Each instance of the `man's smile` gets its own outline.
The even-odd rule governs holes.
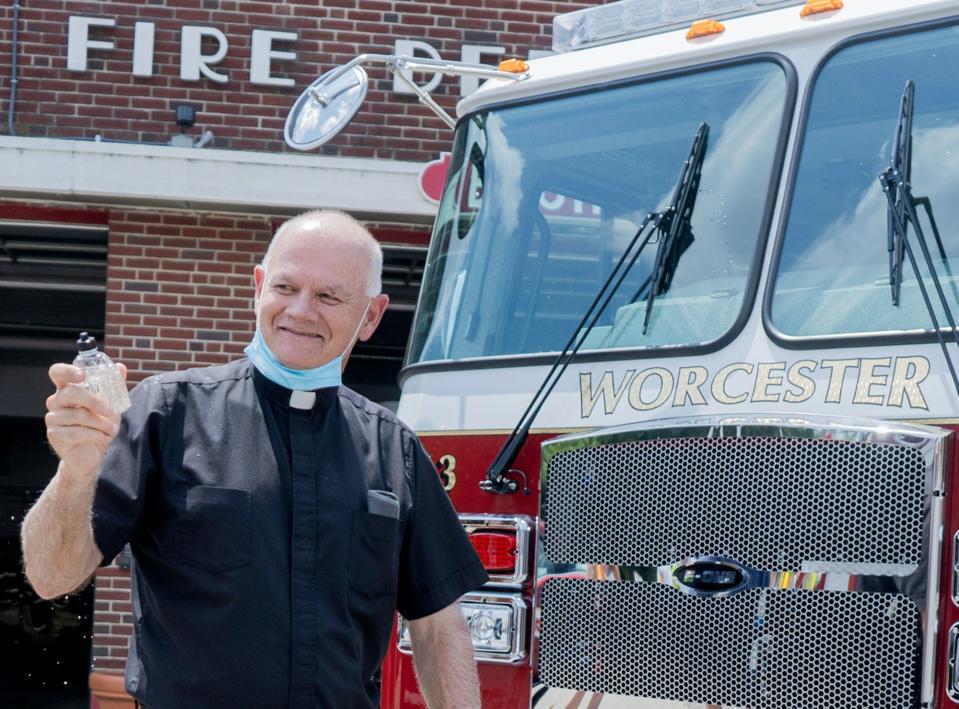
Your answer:
[[[307,332],[293,329],[288,327],[278,326],[278,330],[289,334],[310,339],[324,339],[321,334]]]

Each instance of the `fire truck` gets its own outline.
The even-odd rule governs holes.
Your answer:
[[[381,62],[406,78],[413,72],[472,73],[489,79],[450,118],[421,90],[421,98],[455,128],[449,170],[437,216],[402,380],[399,415],[420,434],[492,580],[461,600],[478,660],[484,707],[959,707],[959,513],[954,439],[959,428],[959,336],[953,316],[959,297],[959,4],[949,0],[624,0],[555,17],[552,55],[496,68],[368,54],[319,78],[300,98],[287,123],[287,141],[308,150],[346,124],[365,92],[363,64]],[[383,707],[424,707],[414,676],[405,621],[399,617],[394,645],[382,668]]]

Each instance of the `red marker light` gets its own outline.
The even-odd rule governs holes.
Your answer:
[[[489,572],[511,572],[515,569],[517,551],[515,534],[477,531],[468,536],[484,567]]]

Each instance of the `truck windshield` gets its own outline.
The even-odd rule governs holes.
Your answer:
[[[691,225],[692,238],[674,267],[667,289],[658,293],[644,335],[647,289],[641,288],[653,269],[656,248],[646,249],[587,339],[582,350],[692,345],[714,341],[731,329],[741,311],[755,260],[789,93],[786,73],[779,64],[763,60],[636,84],[615,86],[476,114],[459,123],[447,183],[439,209],[408,357],[410,363],[452,359],[559,352],[648,212],[664,210],[673,197],[677,179],[701,123],[711,128]]]
[[[905,267],[897,306],[893,304],[887,234],[887,201],[877,176],[890,165],[901,100],[907,81],[914,82],[911,185],[913,195],[929,199],[930,210],[919,209],[920,221],[935,259],[935,269],[955,310],[959,285],[959,233],[952,227],[959,222],[959,96],[954,68],[959,65],[959,28],[951,26],[872,40],[846,47],[832,56],[820,72],[811,101],[800,160],[770,308],[774,328],[791,337],[819,337],[851,334],[914,331],[933,327],[911,267]],[[929,214],[933,215],[942,237],[942,252],[936,242]],[[930,293],[933,289],[925,264],[919,256],[920,270]],[[939,301],[932,298],[939,322],[945,321]]]

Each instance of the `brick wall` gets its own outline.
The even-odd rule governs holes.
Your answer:
[[[316,76],[363,53],[392,53],[395,39],[427,40],[446,59],[459,59],[463,43],[505,46],[508,56],[527,57],[530,49],[550,49],[552,16],[593,3],[505,0],[406,2],[382,0],[326,0],[322,3],[290,2],[234,2],[214,0],[164,0],[145,2],[30,0],[21,4],[16,129],[20,135],[89,138],[101,133],[103,139],[166,143],[174,129],[172,105],[188,101],[199,108],[193,135],[207,128],[214,131],[213,148],[283,151],[282,127],[293,100]],[[450,133],[415,97],[392,93],[392,79],[384,67],[372,65],[370,89],[364,107],[346,130],[320,151],[326,154],[422,161],[448,148]],[[225,59],[213,68],[230,79],[222,85],[202,76],[198,83],[180,80],[180,31],[183,25],[215,27],[224,33],[230,45]],[[275,50],[297,52],[296,60],[273,60],[273,76],[294,78],[296,87],[264,87],[249,82],[251,32],[253,28],[298,33],[297,42],[277,42]],[[70,72],[67,68],[68,19],[72,14],[116,19],[114,28],[91,28],[90,39],[115,43],[113,50],[90,49],[87,73]],[[154,76],[132,76],[134,25],[138,20],[155,24]],[[10,86],[12,3],[0,7],[0,105],[6,106]],[[451,113],[459,96],[459,79],[446,78],[433,95]],[[206,54],[216,47],[203,45]]]
[[[133,382],[154,373],[196,365],[224,363],[238,356],[249,341],[253,328],[251,313],[253,302],[252,269],[262,256],[271,235],[275,218],[267,215],[112,209],[110,213],[107,282],[106,342],[112,354],[129,366]]]
[[[130,637],[132,633],[132,610],[130,592],[130,576],[128,571],[115,565],[99,569],[96,578],[96,589],[93,626],[94,642],[92,649],[92,670],[112,674],[118,674],[123,672]]]

